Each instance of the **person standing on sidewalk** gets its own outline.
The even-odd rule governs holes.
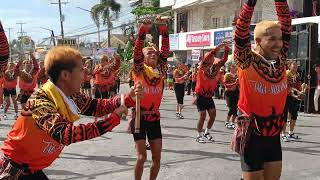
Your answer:
[[[320,64],[316,64],[315,66],[316,78],[315,76],[316,82],[316,84],[314,96],[314,104],[315,112],[319,114],[320,114],[319,108],[319,104],[320,90]]]

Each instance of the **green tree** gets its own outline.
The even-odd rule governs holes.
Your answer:
[[[93,20],[97,26],[100,25],[101,19],[103,25],[107,25],[108,31],[108,47],[112,46],[111,45],[111,30],[113,26],[112,20],[113,21],[119,18],[119,14],[121,7],[121,5],[114,0],[100,0],[100,3],[95,5],[91,8],[91,16]]]

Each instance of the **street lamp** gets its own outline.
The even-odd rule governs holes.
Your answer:
[[[39,28],[50,31],[51,33],[51,39],[50,44],[52,40],[55,47],[56,45],[54,37],[54,31],[50,29],[42,27],[39,27]]]
[[[98,46],[100,49],[100,25],[95,24],[97,25],[98,35]],[[86,11],[90,13],[91,13],[93,12],[89,10],[84,8],[79,7],[75,7],[84,11]]]

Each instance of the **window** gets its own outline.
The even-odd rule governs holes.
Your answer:
[[[218,17],[213,17],[212,20],[214,30],[216,28],[220,28],[221,27],[220,18]]]
[[[188,29],[188,13],[186,12],[180,12],[182,13],[178,13],[177,16],[177,31],[178,33],[182,32],[186,32],[188,31],[187,27]]]
[[[257,11],[255,12],[254,13],[254,23],[258,23],[258,22],[262,21],[262,11]]]
[[[231,26],[230,19],[230,17],[229,16],[225,16],[224,18],[223,16],[223,27],[227,27]]]

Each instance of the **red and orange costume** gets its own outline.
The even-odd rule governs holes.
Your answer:
[[[250,172],[259,171],[263,170],[265,163],[282,161],[282,153],[280,139],[280,133],[284,124],[283,116],[283,112],[286,101],[287,93],[286,61],[289,44],[291,29],[291,18],[289,14],[289,8],[286,0],[275,0],[276,11],[278,16],[278,23],[282,32],[282,37],[283,45],[280,54],[274,63],[269,61],[255,51],[251,49],[250,36],[250,24],[256,2],[256,0],[249,0],[243,6],[239,18],[236,23],[234,59],[238,68],[238,72],[240,87],[240,95],[238,105],[238,109],[242,116],[238,120],[238,126],[236,127],[235,134],[240,133],[242,138],[241,139],[233,137],[233,144],[238,144],[238,146],[233,146],[234,150],[240,153],[240,158],[242,170]],[[247,129],[252,130],[247,133]]]
[[[39,66],[37,60],[34,58],[32,58],[32,64],[33,68],[28,73],[25,69],[21,70],[18,71],[18,75],[19,77],[18,82],[20,90],[19,98],[21,103],[23,104],[27,102],[27,100],[31,95],[34,91],[35,88],[37,84],[37,75],[39,70]],[[20,68],[21,64],[19,61],[17,68],[21,69]]]
[[[291,20],[287,3],[285,0],[276,0],[276,8],[279,22],[282,31],[283,47],[281,51],[281,54],[274,65],[270,65],[263,57],[254,51],[251,50],[250,35],[250,21],[253,13],[254,7],[249,3],[244,4],[237,23],[237,27],[235,33],[235,60],[237,65],[240,84],[240,95],[238,105],[239,110],[243,113],[248,115],[252,114],[259,119],[257,123],[262,136],[278,136],[284,123],[283,122],[282,115],[286,100],[287,92],[286,64],[287,52],[288,51],[291,28]],[[255,124],[251,125],[257,128]]]
[[[116,72],[120,67],[121,60],[119,56],[116,57],[118,58],[115,58],[113,63],[107,64],[107,65],[103,67],[100,65],[97,66],[94,71],[93,74],[95,77],[94,83],[95,89],[95,98],[105,98],[109,96],[109,93],[107,92],[113,91],[113,88],[115,80]]]
[[[133,78],[134,84],[141,83],[143,88],[143,98],[140,103],[141,115],[141,124],[142,128],[140,134],[134,134],[135,140],[146,139],[146,133],[155,134],[153,132],[157,131],[156,135],[152,137],[148,137],[149,140],[152,140],[156,138],[162,138],[160,124],[160,116],[159,107],[161,103],[163,92],[164,79],[166,75],[167,61],[169,54],[169,39],[168,30],[166,26],[160,26],[160,32],[162,36],[162,46],[159,55],[157,71],[151,67],[147,66],[144,62],[144,57],[143,53],[144,41],[148,30],[143,26],[139,29],[139,33],[135,43],[134,50],[134,57]],[[153,130],[147,131],[144,126],[144,124],[152,124]]]

